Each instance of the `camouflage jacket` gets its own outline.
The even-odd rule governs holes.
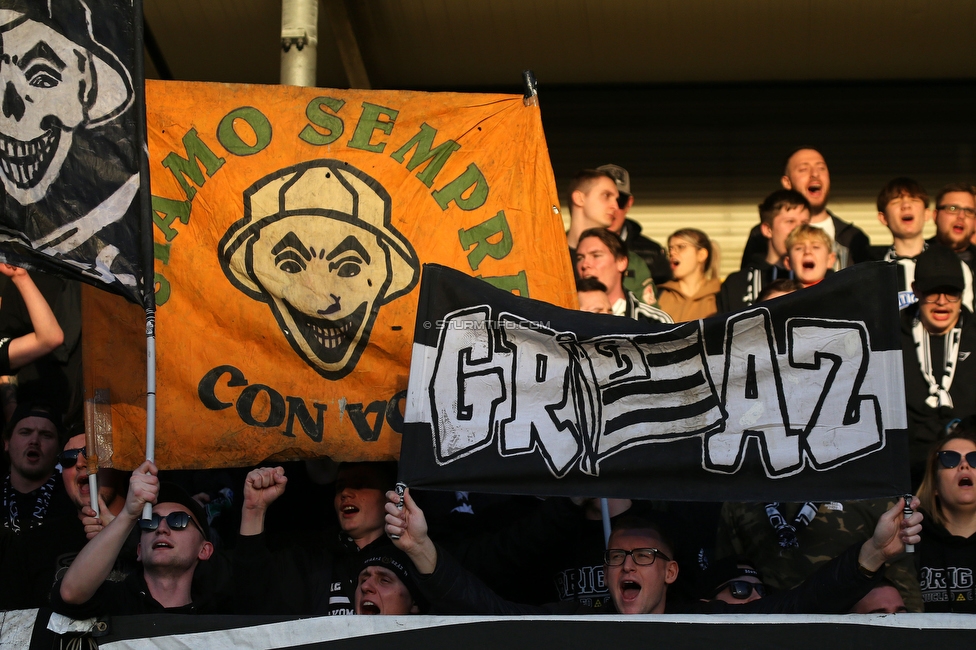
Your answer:
[[[776,532],[770,523],[763,503],[726,503],[722,508],[716,545],[716,557],[741,556],[751,560],[762,575],[764,582],[773,589],[789,589],[801,583],[822,564],[839,555],[852,544],[870,539],[879,516],[893,504],[893,500],[878,500],[820,503],[817,515],[808,525],[797,531],[798,548],[783,549],[778,545]],[[905,556],[889,564],[885,576],[897,586],[910,612],[922,612],[922,604],[918,581],[912,556]],[[791,523],[802,504],[782,503],[779,510]]]

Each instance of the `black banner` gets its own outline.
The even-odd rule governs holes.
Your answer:
[[[819,616],[723,615],[676,616],[658,615],[537,616],[435,616],[431,615],[315,617],[228,616],[165,614],[111,617],[109,626],[97,636],[98,647],[106,650],[169,646],[242,649],[287,648],[374,649],[378,647],[394,647],[398,650],[428,650],[459,647],[503,647],[509,650],[537,650],[542,647],[595,647],[629,645],[643,648],[651,638],[658,645],[674,649],[712,647],[790,648],[796,650],[831,648],[909,647],[938,644],[966,647],[976,626],[974,617],[927,614]],[[4,640],[11,647],[50,648],[77,638],[77,634],[56,635],[53,630],[64,631],[67,621],[42,610],[9,612]]]
[[[516,296],[455,271],[430,264],[424,267],[410,375],[401,459],[401,479],[412,487],[505,493],[683,500],[842,500],[896,495],[909,489],[904,389],[896,300],[896,267],[876,262],[845,270],[817,285],[745,311],[682,324],[653,326],[619,317],[571,311]]]
[[[87,281],[141,303],[143,275],[138,194],[140,190],[139,155],[135,93],[142,88],[141,72],[135,62],[138,48],[134,18],[136,0],[0,0],[0,105],[0,261]]]
[[[432,650],[462,648],[505,648],[509,650],[537,650],[544,647],[645,647],[649,638],[656,644],[674,650],[709,647],[744,648],[790,648],[797,650],[828,648],[904,648],[937,644],[964,648],[971,641],[976,617],[947,614],[920,614],[833,616],[798,615],[784,616],[734,614],[686,616],[645,615],[563,616],[323,616],[299,619],[280,616],[206,616],[179,614],[159,614],[140,616],[114,616],[97,639],[99,648],[106,650],[155,647],[220,648],[321,648],[348,649],[394,647],[400,650]],[[35,611],[16,612],[3,631],[9,635],[9,647],[52,648],[67,643],[78,635],[57,636],[51,629],[63,630],[64,620],[49,620],[49,610],[40,610],[30,636],[30,629],[20,632],[15,624],[29,624]]]

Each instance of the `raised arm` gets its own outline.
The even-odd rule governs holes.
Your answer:
[[[804,613],[837,614],[845,613],[880,580],[885,563],[895,559],[905,552],[905,544],[917,544],[920,540],[922,514],[916,511],[906,520],[903,513],[902,499],[880,517],[871,538],[859,545],[854,544],[840,555],[821,566],[802,584],[788,591],[775,594],[744,604],[729,605],[718,601],[703,604],[702,609],[712,612],[745,613]],[[918,508],[918,498],[912,500],[913,510]]]
[[[253,470],[246,477],[244,488],[244,503],[240,531],[241,536],[253,536],[263,533],[267,508],[284,493],[287,482],[283,467],[278,466],[273,468],[266,467]]]
[[[66,604],[79,605],[88,601],[108,577],[132,528],[140,517],[145,503],[155,504],[159,490],[156,465],[147,460],[131,476],[125,506],[118,516],[84,546],[63,577],[60,588],[60,597]]]
[[[858,557],[859,565],[870,572],[877,572],[888,562],[904,553],[906,544],[916,544],[920,542],[921,523],[923,516],[918,510],[919,501],[916,496],[912,501],[911,506],[913,513],[908,519],[904,518],[904,499],[899,499],[897,503],[879,518],[873,536],[862,544]]]
[[[388,502],[385,507],[387,512],[385,529],[395,545],[406,553],[420,573],[430,575],[437,566],[437,548],[427,535],[428,528],[424,513],[410,496],[408,487],[403,496],[403,508],[399,508],[400,496],[394,491],[387,492]]]
[[[34,331],[14,339],[9,343],[8,350],[9,361],[11,369],[19,368],[51,352],[63,342],[64,334],[50,307],[26,270],[11,265],[0,263],[0,272],[9,277],[20,293],[27,309]]]
[[[411,497],[408,488],[403,495],[403,509],[399,508],[400,498],[394,490],[387,493],[386,531],[388,535],[399,537],[392,542],[406,553],[418,571],[418,585],[430,602],[434,611],[441,613],[492,614],[507,615],[558,613],[559,605],[551,607],[539,607],[515,603],[501,598],[479,579],[460,565],[446,552],[439,550],[427,535],[427,524],[424,514]]]

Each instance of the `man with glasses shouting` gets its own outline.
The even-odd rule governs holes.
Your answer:
[[[916,511],[905,519],[903,499],[881,516],[871,538],[862,543],[855,543],[842,554],[824,565],[804,584],[787,592],[736,605],[718,599],[686,605],[668,603],[667,590],[677,578],[679,570],[672,543],[664,530],[654,522],[638,517],[622,517],[615,522],[604,558],[605,577],[612,603],[599,609],[582,607],[575,601],[555,603],[539,607],[519,604],[504,600],[462,567],[428,537],[426,518],[407,490],[402,497],[393,491],[387,493],[386,532],[415,565],[418,588],[431,604],[431,613],[512,614],[584,614],[589,613],[652,614],[689,612],[704,613],[845,613],[880,581],[885,562],[903,553],[906,545],[920,542],[922,514]],[[918,508],[916,497],[910,506]]]
[[[919,302],[902,311],[901,328],[912,484],[916,488],[923,478],[928,448],[943,435],[944,428],[951,420],[976,414],[976,394],[973,390],[976,374],[976,323],[971,313],[962,305],[961,298],[965,285],[963,272],[956,255],[945,247],[936,245],[930,247],[917,257],[914,281],[912,287]]]
[[[976,188],[967,183],[954,183],[944,187],[936,197],[935,208],[936,236],[926,241],[930,245],[937,243],[951,250],[972,269],[976,272],[976,249],[971,244],[971,240],[976,230]]]
[[[210,559],[214,551],[207,520],[202,507],[177,485],[159,482],[155,465],[147,460],[132,474],[124,509],[87,544],[52,591],[52,607],[59,613],[78,619],[101,615],[128,615],[154,613],[207,613],[216,611],[215,603],[203,600],[191,590],[194,574],[199,564]],[[137,554],[141,567],[122,582],[112,582],[107,579],[132,529],[138,525],[141,531]],[[153,504],[151,520],[140,519],[145,502]]]

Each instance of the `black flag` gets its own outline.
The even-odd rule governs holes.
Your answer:
[[[879,263],[858,266],[833,275],[818,285],[741,312],[681,324],[653,326],[623,318],[572,311],[512,295],[455,271],[432,265],[424,267],[409,384],[400,476],[410,487],[524,494],[622,497],[680,500],[841,500],[888,496],[905,492],[909,488],[904,391],[893,266]]]
[[[0,259],[13,264],[59,274],[92,283],[141,303],[143,276],[142,231],[138,195],[142,181],[139,157],[136,92],[144,86],[136,55],[141,49],[135,22],[135,0],[0,0],[0,198]]]

